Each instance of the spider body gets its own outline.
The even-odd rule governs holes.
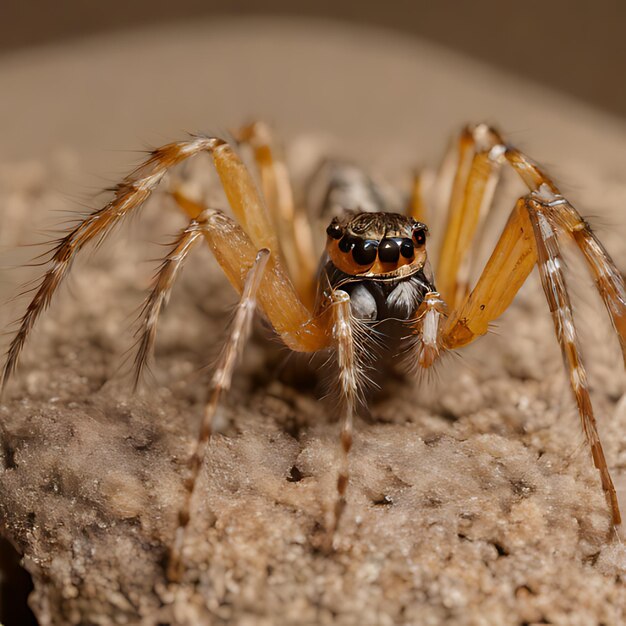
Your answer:
[[[585,260],[621,344],[626,363],[626,288],[623,277],[593,231],[546,173],[517,148],[508,144],[496,130],[484,124],[466,127],[444,161],[438,180],[450,189],[446,224],[434,274],[431,270],[426,250],[428,208],[424,203],[419,176],[415,178],[412,195],[405,212],[384,212],[388,205],[377,187],[349,167],[326,194],[325,201],[338,216],[328,224],[326,250],[318,267],[308,217],[295,202],[286,169],[265,126],[253,123],[237,132],[237,142],[251,150],[258,173],[259,186],[233,146],[219,138],[199,135],[158,148],[115,188],[112,200],[86,217],[55,244],[50,261],[10,345],[2,377],[5,385],[14,370],[27,336],[67,274],[76,254],[90,242],[104,238],[120,220],[140,207],[173,167],[200,153],[209,153],[235,219],[189,198],[175,185],[171,195],[189,220],[159,268],[143,309],[136,362],[136,381],[153,350],[159,313],[167,302],[176,277],[193,247],[204,240],[240,297],[229,334],[211,381],[209,397],[186,480],[168,567],[168,578],[179,579],[183,564],[182,554],[193,492],[212,433],[212,422],[222,394],[229,389],[238,357],[248,337],[253,313],[258,309],[288,349],[300,352],[333,351],[338,367],[341,459],[337,475],[337,494],[328,537],[336,534],[346,502],[354,417],[365,384],[368,353],[366,342],[375,338],[379,322],[402,325],[401,341],[409,335],[407,357],[416,370],[431,367],[444,351],[457,350],[486,334],[490,324],[506,310],[534,267],[538,268],[584,433],[601,480],[614,526],[621,523],[619,506],[597,428],[561,258],[561,242],[573,244]],[[469,283],[476,266],[475,250],[479,245],[503,166],[515,171],[528,190],[518,199],[490,257],[473,285]]]

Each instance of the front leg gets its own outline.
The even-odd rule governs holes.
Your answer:
[[[252,266],[257,249],[266,248],[273,252],[268,273],[274,277],[277,303],[268,304],[264,310],[285,322],[285,331],[276,330],[290,338],[289,331],[294,331],[311,316],[298,296],[279,258],[280,250],[266,207],[251,175],[239,157],[225,141],[216,137],[193,136],[188,140],[167,144],[150,152],[149,157],[114,188],[114,196],[105,206],[89,214],[54,244],[47,270],[36,287],[34,295],[19,323],[19,327],[9,346],[2,376],[2,386],[6,385],[15,368],[26,340],[39,317],[47,309],[59,287],[67,275],[77,254],[90,242],[101,242],[125,217],[139,209],[148,199],[168,172],[186,160],[204,152],[210,155],[230,205],[239,222],[241,232],[234,232],[233,238],[245,237],[244,245],[251,242],[247,259],[238,258],[237,244],[223,237],[218,246],[226,251],[220,258],[219,250],[213,250],[232,283],[241,291],[245,274],[240,269]],[[310,337],[299,340],[296,336],[289,345],[295,349],[316,350],[321,342],[309,341]],[[314,329],[311,334],[323,339],[324,333]],[[202,212],[202,208],[189,216],[194,218]],[[184,207],[189,214],[192,207]]]
[[[330,296],[331,300],[329,307],[330,318],[339,374],[339,387],[342,403],[342,412],[340,438],[341,446],[341,460],[337,480],[337,497],[334,508],[334,516],[329,535],[331,545],[346,505],[346,493],[349,480],[349,453],[351,449],[353,440],[353,424],[355,407],[361,385],[363,372],[356,347],[358,339],[358,322],[353,316],[349,294],[342,290],[334,290]]]

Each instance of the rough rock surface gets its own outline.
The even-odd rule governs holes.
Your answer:
[[[18,549],[36,584],[30,602],[41,624],[217,623],[468,624],[621,624],[626,620],[626,549],[612,537],[606,503],[584,442],[566,383],[550,317],[537,278],[533,277],[491,335],[441,365],[435,376],[418,384],[410,378],[390,377],[356,426],[348,504],[335,553],[322,551],[324,522],[333,501],[337,451],[337,427],[332,403],[321,401],[317,374],[304,359],[287,358],[259,324],[222,412],[224,432],[214,437],[195,497],[182,585],[167,587],[162,561],[173,536],[186,459],[194,439],[203,402],[206,374],[199,371],[215,354],[235,296],[205,250],[199,251],[184,272],[160,327],[153,381],[135,396],[120,364],[133,339],[129,329],[154,265],[142,261],[163,255],[163,248],[151,244],[184,225],[166,197],[156,197],[133,226],[114,236],[102,250],[75,266],[70,285],[42,319],[1,405],[2,437],[0,483],[0,530]],[[619,352],[589,279],[578,277],[572,263],[580,312],[600,429],[609,461],[623,497],[626,477],[626,398]],[[49,162],[5,165],[0,173],[4,244],[33,240],[31,217],[68,206],[55,192],[73,155],[61,155]],[[622,217],[626,182],[579,173],[583,199],[603,204],[602,222],[620,226],[600,233],[621,266],[626,267]],[[5,270],[3,292],[14,294],[21,275]],[[21,301],[10,307],[14,315],[26,304]]]

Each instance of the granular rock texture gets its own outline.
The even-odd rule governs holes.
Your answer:
[[[154,265],[143,261],[164,255],[164,248],[152,245],[185,224],[165,196],[157,196],[131,228],[118,231],[103,249],[76,264],[70,284],[40,322],[1,406],[2,437],[0,483],[0,529],[22,555],[36,587],[29,601],[41,624],[268,624],[287,623],[394,624],[623,624],[626,620],[626,550],[613,534],[599,480],[582,437],[539,281],[534,275],[493,332],[457,357],[446,358],[434,375],[418,383],[408,376],[390,375],[356,424],[348,503],[334,553],[324,551],[324,529],[334,497],[338,450],[338,429],[332,401],[320,400],[322,386],[317,371],[306,359],[287,355],[259,323],[220,416],[223,433],[214,436],[194,499],[182,584],[167,585],[163,561],[174,534],[185,468],[202,411],[207,375],[201,368],[215,357],[235,296],[205,249],[198,252],[183,273],[160,327],[152,380],[135,396],[121,363],[133,340],[129,329]],[[622,499],[626,485],[626,395],[618,347],[599,300],[591,297],[593,285],[571,262],[579,309],[600,431]],[[29,215],[42,216],[68,205],[55,192],[73,155],[61,155],[49,162],[6,165],[0,173],[4,245],[33,240]],[[626,267],[623,219],[626,182],[581,172],[578,178],[584,199],[602,206],[601,220],[620,227],[599,233],[621,267]],[[16,293],[21,275],[4,271],[4,295]],[[21,300],[10,308],[15,315],[26,303]]]

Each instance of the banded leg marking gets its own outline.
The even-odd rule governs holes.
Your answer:
[[[182,573],[182,553],[184,546],[186,532],[190,519],[190,509],[193,494],[211,436],[214,417],[222,394],[230,389],[234,368],[238,358],[250,333],[252,319],[256,306],[256,298],[270,255],[269,250],[264,249],[258,252],[254,265],[249,272],[245,282],[240,302],[237,307],[228,338],[218,362],[211,382],[209,399],[206,405],[194,452],[190,458],[187,477],[184,483],[185,492],[182,505],[178,514],[178,525],[169,558],[167,573],[169,581],[178,581]]]
[[[590,447],[595,466],[600,473],[602,486],[612,513],[613,524],[618,525],[622,522],[615,488],[611,479],[598,432],[588,387],[586,372],[582,363],[578,339],[574,323],[571,303],[562,269],[561,256],[556,232],[547,215],[544,206],[530,199],[527,206],[535,233],[539,270],[544,290],[554,321],[555,329],[561,348],[565,364],[569,372],[570,383],[574,393],[585,436]]]
[[[124,217],[144,204],[169,170],[185,160],[203,152],[208,152],[211,156],[229,202],[243,228],[258,249],[263,248],[278,250],[277,241],[261,197],[246,167],[224,140],[215,137],[193,136],[189,140],[167,144],[152,151],[147,159],[115,187],[113,197],[104,207],[91,213],[54,245],[48,269],[43,276],[32,299],[20,321],[20,325],[9,347],[2,375],[2,386],[5,386],[14,370],[26,340],[40,314],[46,310],[59,286],[67,274],[77,253],[93,239],[102,241]]]
[[[353,441],[353,427],[354,413],[360,381],[360,369],[355,348],[356,335],[354,327],[350,305],[350,297],[345,291],[337,290],[332,293],[331,309],[332,313],[333,334],[336,350],[339,373],[339,381],[343,404],[340,436],[341,450],[341,458],[337,481],[337,498],[334,509],[334,517],[330,535],[331,539],[337,531],[346,505],[346,493],[349,480],[349,454]]]

